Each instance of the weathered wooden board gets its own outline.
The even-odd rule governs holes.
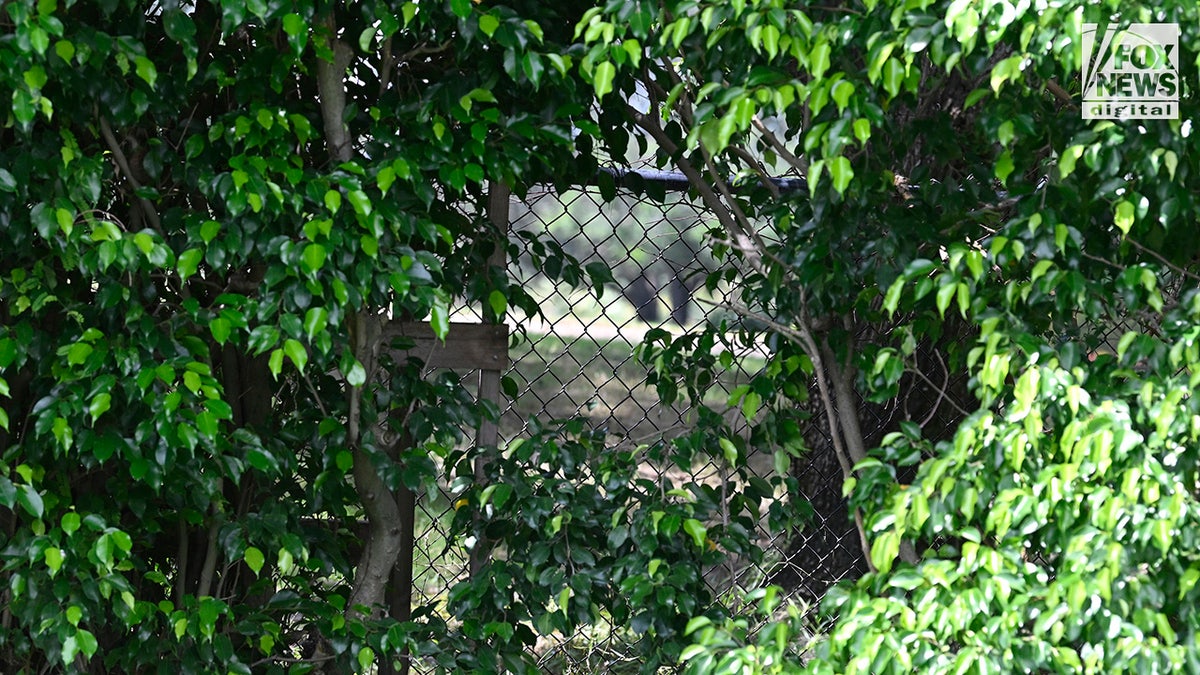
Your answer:
[[[437,339],[431,327],[425,322],[391,321],[383,325],[380,336],[385,345],[398,360],[412,356],[423,360],[429,368],[444,368],[463,371],[470,370],[502,371],[508,367],[509,326],[502,324],[483,324],[452,322],[445,343]],[[397,337],[405,337],[414,342],[414,347],[406,350],[391,350],[390,345]]]

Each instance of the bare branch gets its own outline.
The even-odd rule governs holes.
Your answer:
[[[949,384],[950,372],[940,354],[935,351],[935,354],[939,360],[945,373],[945,379],[943,385],[940,387],[932,381],[921,371],[919,367],[914,367],[913,372],[929,386],[938,392],[938,398],[936,399],[932,409],[925,420],[920,424],[923,428],[935,415],[943,400],[948,403],[959,413],[965,417],[971,414],[957,404],[952,397],[947,394],[947,389]]]
[[[809,167],[808,161],[792,153],[772,131],[756,116],[752,119],[752,123],[762,136],[773,149],[779,157],[783,158],[786,162],[802,175],[807,176]]]
[[[733,154],[748,164],[760,178],[760,182],[768,189],[774,199],[778,199],[782,196],[779,188],[771,178],[762,164],[759,160],[751,155],[746,149],[739,146],[730,145],[729,149]]]

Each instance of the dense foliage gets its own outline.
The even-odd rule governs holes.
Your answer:
[[[1191,392],[1196,370],[1197,299],[1193,210],[1196,7],[1182,3],[1014,3],[891,2],[789,8],[778,3],[675,3],[647,33],[624,5],[591,13],[585,32],[596,91],[650,91],[650,111],[626,111],[686,174],[725,227],[714,236],[725,242],[744,287],[736,309],[750,334],[772,334],[776,360],[755,388],[775,414],[755,427],[762,441],[778,441],[770,422],[803,404],[805,390],[787,363],[803,354],[840,461],[872,573],[825,596],[823,607],[836,620],[811,651],[811,672],[1175,672],[1200,668],[1196,615],[1197,411]],[[1083,23],[1176,22],[1182,27],[1180,120],[1082,121],[1080,79]],[[791,619],[752,636],[739,621],[717,625],[702,620],[692,626],[699,644],[685,656],[725,672],[799,668],[771,637],[793,633]],[[903,417],[875,451],[865,441],[851,387],[876,402],[894,397],[913,376],[931,385],[962,422],[944,436],[923,425],[922,415]],[[735,190],[782,163],[808,177],[803,195]],[[696,389],[709,375],[705,353],[658,377]],[[945,389],[955,371],[970,375],[969,398]],[[920,357],[958,335],[931,370]],[[612,47],[639,41],[640,64]]]
[[[0,514],[3,518],[0,662],[5,672],[346,672],[391,667],[405,649],[448,671],[527,670],[536,635],[613,617],[639,636],[644,668],[685,660],[693,672],[816,672],[1174,671],[1197,668],[1199,413],[1190,392],[1200,355],[1193,184],[1198,158],[1191,121],[1083,122],[1078,103],[1082,23],[1172,21],[1181,24],[1182,121],[1193,118],[1199,9],[1189,3],[882,1],[814,5],[774,1],[341,3],[8,1],[0,4],[0,90],[12,98],[0,132]],[[727,461],[731,487],[656,485],[638,475],[633,454],[605,452],[603,437],[576,425],[542,427],[504,453],[463,451],[461,431],[497,414],[450,377],[427,377],[418,359],[396,360],[379,340],[383,316],[427,321],[444,337],[452,302],[475,302],[492,321],[539,307],[488,260],[506,243],[485,215],[488,186],[593,180],[598,156],[625,158],[635,144],[684,174],[715,218],[713,287],[732,281],[731,320],[682,338],[652,332],[640,353],[663,400],[702,399],[739,344],[766,342],[772,359],[732,400],[753,431],[734,435],[720,411],[700,410],[693,433],[643,449],[658,462]],[[749,451],[778,452],[781,466],[825,423],[872,572],[824,598],[832,627],[801,658],[796,615],[762,629],[711,604],[703,569],[730,553],[752,555],[763,501],[794,480],[750,481],[744,466]],[[388,616],[388,578],[399,552],[396,493],[429,491],[448,478],[462,492],[454,533],[490,558],[438,608]],[[971,394],[933,397],[956,413],[951,428],[934,430],[915,414],[879,444],[863,435],[858,396],[885,402],[954,373],[968,374]],[[580,266],[554,245],[531,245],[568,282],[606,282],[605,269]],[[783,190],[765,177],[786,171],[806,179],[805,190]],[[795,499],[771,506],[770,526],[787,529]],[[763,612],[777,619],[777,596],[761,592]]]
[[[509,7],[488,12],[470,5],[264,3],[20,2],[0,6],[0,83],[12,106],[0,119],[0,396],[0,500],[5,510],[2,560],[5,594],[0,660],[4,672],[65,670],[229,672],[367,668],[378,653],[395,657],[429,632],[383,619],[378,610],[396,551],[391,492],[435,485],[439,462],[482,414],[454,377],[425,382],[417,362],[390,364],[374,337],[381,312],[428,321],[444,336],[452,300],[482,300],[491,313],[535,305],[484,262],[504,238],[488,226],[481,197],[490,178],[517,187],[549,176],[564,179],[574,161],[570,121],[587,103],[574,103],[565,45],[571,24],[545,9],[536,24]]]

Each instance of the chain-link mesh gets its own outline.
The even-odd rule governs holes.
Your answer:
[[[645,386],[647,372],[634,353],[650,328],[680,334],[717,318],[721,300],[704,288],[704,277],[718,264],[710,257],[708,235],[714,219],[684,192],[668,190],[662,201],[622,192],[606,203],[595,188],[582,188],[561,193],[539,189],[510,202],[510,237],[519,254],[509,261],[510,278],[535,298],[543,315],[511,326],[513,337],[507,376],[517,384],[517,395],[501,403],[500,441],[521,437],[531,416],[544,420],[583,417],[613,444],[638,444],[687,431],[694,421],[686,404],[663,405],[654,390]],[[802,498],[812,504],[814,516],[800,531],[771,536],[764,528],[759,534],[766,567],[736,560],[706,574],[716,597],[732,597],[762,583],[775,583],[797,592],[802,601],[813,602],[834,582],[863,573],[866,567],[858,532],[842,495],[843,476],[829,439],[825,417],[815,409],[807,442],[812,450],[792,468]],[[450,587],[466,575],[467,561],[461,547],[445,546],[453,499],[445,492],[439,500],[420,500],[416,536],[415,601],[442,605]],[[546,672],[635,672],[640,668],[630,655],[633,637],[618,626],[600,625],[574,635],[545,637],[536,647],[539,663]],[[529,238],[550,239],[581,263],[600,262],[612,270],[614,283],[606,284],[599,297],[589,282],[569,287],[535,266],[528,248]],[[864,404],[860,410],[868,441],[875,442],[900,419],[961,419],[940,401],[922,411]],[[665,470],[676,485],[696,480],[717,484],[730,478],[722,467],[710,463],[694,466],[690,472],[644,465],[642,475],[662,480]],[[938,345],[923,345],[917,356],[918,364],[944,392],[966,385],[945,363],[937,364]],[[721,408],[733,388],[751,375],[738,369],[710,390],[708,401]],[[765,479],[774,469],[773,456],[763,454],[749,459],[749,470]],[[458,315],[463,320],[479,320],[468,308]],[[920,395],[915,400],[938,401],[935,395]],[[732,412],[730,424],[745,424]],[[925,382],[909,382],[914,391]]]

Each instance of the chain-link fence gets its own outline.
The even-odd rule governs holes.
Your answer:
[[[646,369],[634,356],[647,331],[655,328],[679,334],[721,317],[722,289],[707,291],[703,280],[718,263],[710,258],[709,232],[715,219],[684,191],[687,181],[665,177],[658,186],[666,198],[653,199],[622,190],[606,202],[596,188],[534,190],[509,204],[508,227],[519,254],[508,262],[510,277],[536,299],[543,316],[509,327],[513,336],[506,375],[517,385],[516,395],[501,401],[500,440],[520,438],[531,415],[543,419],[585,418],[593,428],[604,429],[610,444],[639,444],[685,432],[695,423],[685,402],[665,406],[646,384]],[[814,411],[808,443],[812,450],[792,467],[802,498],[813,505],[814,518],[798,532],[772,535],[764,529],[758,535],[767,567],[740,561],[707,575],[716,597],[764,583],[777,583],[813,603],[831,584],[867,570],[858,533],[842,494],[843,477],[820,412]],[[451,586],[466,575],[469,563],[461,548],[443,545],[453,512],[448,493],[439,500],[422,500],[418,507],[415,579],[417,605],[442,602]],[[544,640],[538,647],[538,660],[547,672],[574,672],[601,667],[609,670],[623,658],[621,627],[603,626],[590,632]],[[574,287],[554,282],[552,274],[534,266],[524,234],[550,239],[582,264],[601,261],[612,271],[614,281],[599,295],[587,283]],[[918,394],[910,398],[934,403],[921,411],[863,404],[864,434],[875,443],[899,419],[959,419],[934,394]],[[737,369],[709,391],[714,408],[725,404],[732,389],[751,375],[747,370],[765,362],[765,352],[751,350],[735,361]],[[730,479],[721,467],[711,463],[694,466],[689,473],[671,468],[673,484]],[[953,377],[933,344],[918,355],[928,372]],[[771,454],[749,458],[749,470],[765,479],[775,468]],[[665,469],[646,464],[642,475],[660,480]],[[928,383],[910,382],[914,391]],[[954,387],[966,384],[955,377]]]

